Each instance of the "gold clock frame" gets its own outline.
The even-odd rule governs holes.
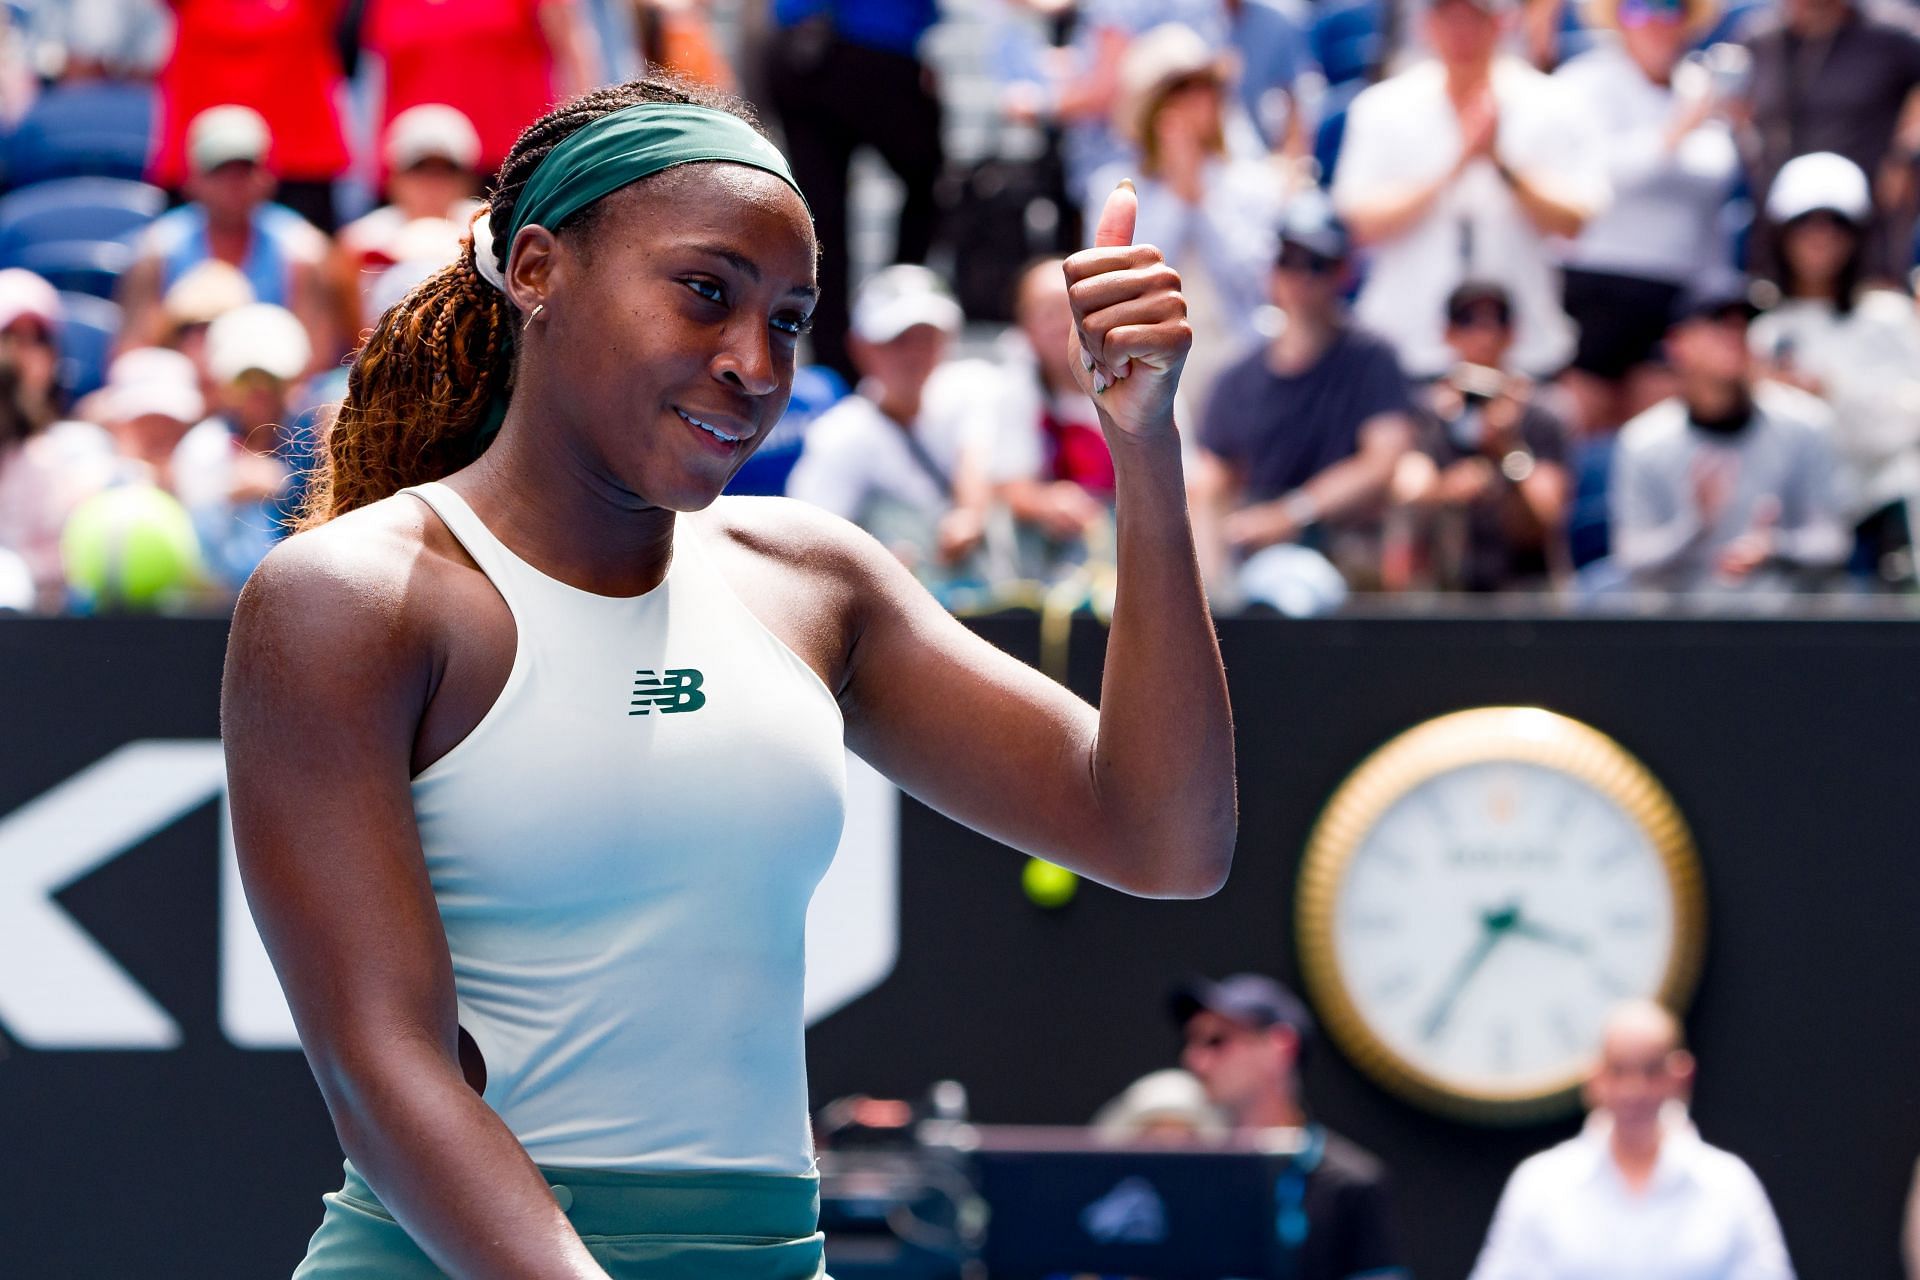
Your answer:
[[[1325,1027],[1356,1065],[1382,1086],[1416,1104],[1452,1118],[1482,1123],[1519,1124],[1561,1115],[1575,1108],[1584,1070],[1529,1086],[1475,1089],[1439,1078],[1398,1054],[1367,1025],[1342,978],[1334,946],[1334,918],[1339,890],[1352,859],[1367,834],[1406,793],[1438,775],[1469,765],[1510,761],[1553,769],[1582,781],[1619,806],[1648,838],[1666,875],[1675,905],[1669,959],[1656,998],[1677,1013],[1683,1012],[1697,982],[1705,948],[1706,914],[1703,875],[1690,831],[1672,797],[1647,768],[1610,737],[1587,725],[1541,707],[1482,707],[1441,716],[1403,732],[1367,756],[1334,792],[1312,831],[1301,866],[1296,899],[1296,931],[1305,985]]]

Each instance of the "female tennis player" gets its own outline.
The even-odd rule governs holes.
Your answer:
[[[1136,895],[1210,894],[1225,879],[1235,834],[1231,729],[1223,671],[1194,565],[1171,401],[1190,338],[1176,277],[1153,248],[1131,245],[1132,193],[1109,202],[1095,247],[1068,260],[1079,363],[1116,457],[1120,577],[1099,713],[950,619],[887,552],[852,526],[784,499],[716,499],[783,412],[815,292],[811,220],[782,157],[734,106],[655,79],[586,95],[533,124],[507,158],[487,219],[492,241],[427,281],[385,316],[355,363],[306,529],[279,546],[249,582],[235,615],[222,709],[235,830],[247,892],[350,1164],[296,1275],[302,1280],[456,1277],[796,1280],[823,1275],[804,1081],[802,998],[804,913],[840,835],[846,745],[928,804],[1009,844]]]

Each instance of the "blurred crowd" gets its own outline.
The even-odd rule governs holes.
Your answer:
[[[819,503],[873,531],[954,609],[1102,606],[1112,589],[1114,474],[1096,414],[1069,367],[1070,314],[1061,266],[1122,176],[1138,184],[1139,234],[1180,269],[1195,333],[1180,405],[1196,545],[1215,607],[1327,613],[1358,594],[1523,593],[1574,603],[1916,593],[1913,504],[1920,495],[1920,312],[1913,293],[1920,164],[1920,12],[1839,0],[948,0],[197,0],[9,0],[0,55],[0,609],[220,608],[294,518],[355,346],[383,310],[455,255],[516,132],[561,97],[656,64],[746,95],[785,146],[817,220],[823,294],[790,411],[735,484]],[[952,140],[969,114],[988,141],[969,155]]]

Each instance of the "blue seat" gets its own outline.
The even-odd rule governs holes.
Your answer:
[[[166,208],[166,193],[151,185],[121,178],[77,177],[47,181],[0,197],[0,266],[17,265],[20,254],[38,244],[71,241],[126,241]]]
[[[44,243],[27,247],[13,264],[35,272],[63,291],[112,300],[119,277],[134,262],[135,252],[129,245],[115,242],[64,241]]]
[[[112,348],[122,324],[122,309],[115,303],[85,294],[65,293],[61,298],[64,313],[60,335],[59,382],[71,401],[75,400],[103,386]]]
[[[138,180],[145,175],[155,118],[155,90],[149,85],[109,82],[89,82],[55,87],[42,94],[0,146],[0,163],[6,187],[15,188],[64,177],[101,176]]]

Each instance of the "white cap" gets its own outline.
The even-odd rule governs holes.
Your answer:
[[[1182,1069],[1162,1069],[1140,1078],[1098,1112],[1091,1123],[1098,1136],[1106,1142],[1117,1143],[1136,1140],[1156,1124],[1172,1123],[1189,1125],[1197,1136],[1209,1139],[1223,1138],[1228,1130],[1223,1118],[1210,1102],[1200,1081]]]
[[[1238,579],[1241,592],[1249,603],[1263,604],[1290,618],[1305,618],[1333,613],[1348,599],[1348,586],[1337,568],[1322,553],[1298,544],[1280,543],[1258,551],[1242,564]]]
[[[1866,221],[1872,208],[1870,188],[1866,175],[1855,163],[1830,151],[1797,156],[1782,167],[1767,196],[1766,213],[1774,223],[1783,224],[1815,211],[1831,211],[1858,225]]]
[[[125,421],[154,414],[185,423],[195,423],[205,416],[206,409],[193,362],[183,354],[163,347],[129,349],[110,364],[105,391],[105,413],[110,420]]]
[[[35,273],[21,268],[0,269],[0,330],[4,330],[23,316],[37,317],[51,328],[58,327],[63,317],[63,308],[58,293],[50,283]]]
[[[187,152],[192,171],[200,175],[234,160],[246,160],[258,163],[264,162],[271,145],[271,134],[265,119],[257,112],[245,106],[229,104],[207,109],[194,118],[187,132]]]
[[[1181,23],[1165,23],[1141,33],[1130,42],[1122,56],[1118,70],[1119,89],[1115,111],[1115,122],[1121,134],[1138,141],[1146,125],[1146,114],[1169,86],[1193,76],[1208,75],[1224,81],[1225,69],[1218,55],[1195,30]]]
[[[289,310],[273,304],[255,303],[226,312],[210,325],[207,338],[207,361],[210,374],[220,384],[232,383],[248,370],[260,370],[289,383],[304,372],[312,356],[311,343],[303,325]]]
[[[480,160],[481,142],[471,121],[455,107],[433,103],[417,105],[399,113],[388,126],[385,147],[386,160],[391,170],[404,171],[429,158],[445,159],[461,169],[474,170]]]
[[[927,267],[911,264],[895,264],[873,274],[856,291],[851,310],[850,327],[855,336],[872,343],[886,343],[918,325],[931,325],[949,334],[958,333],[964,322],[964,313],[943,280]]]

